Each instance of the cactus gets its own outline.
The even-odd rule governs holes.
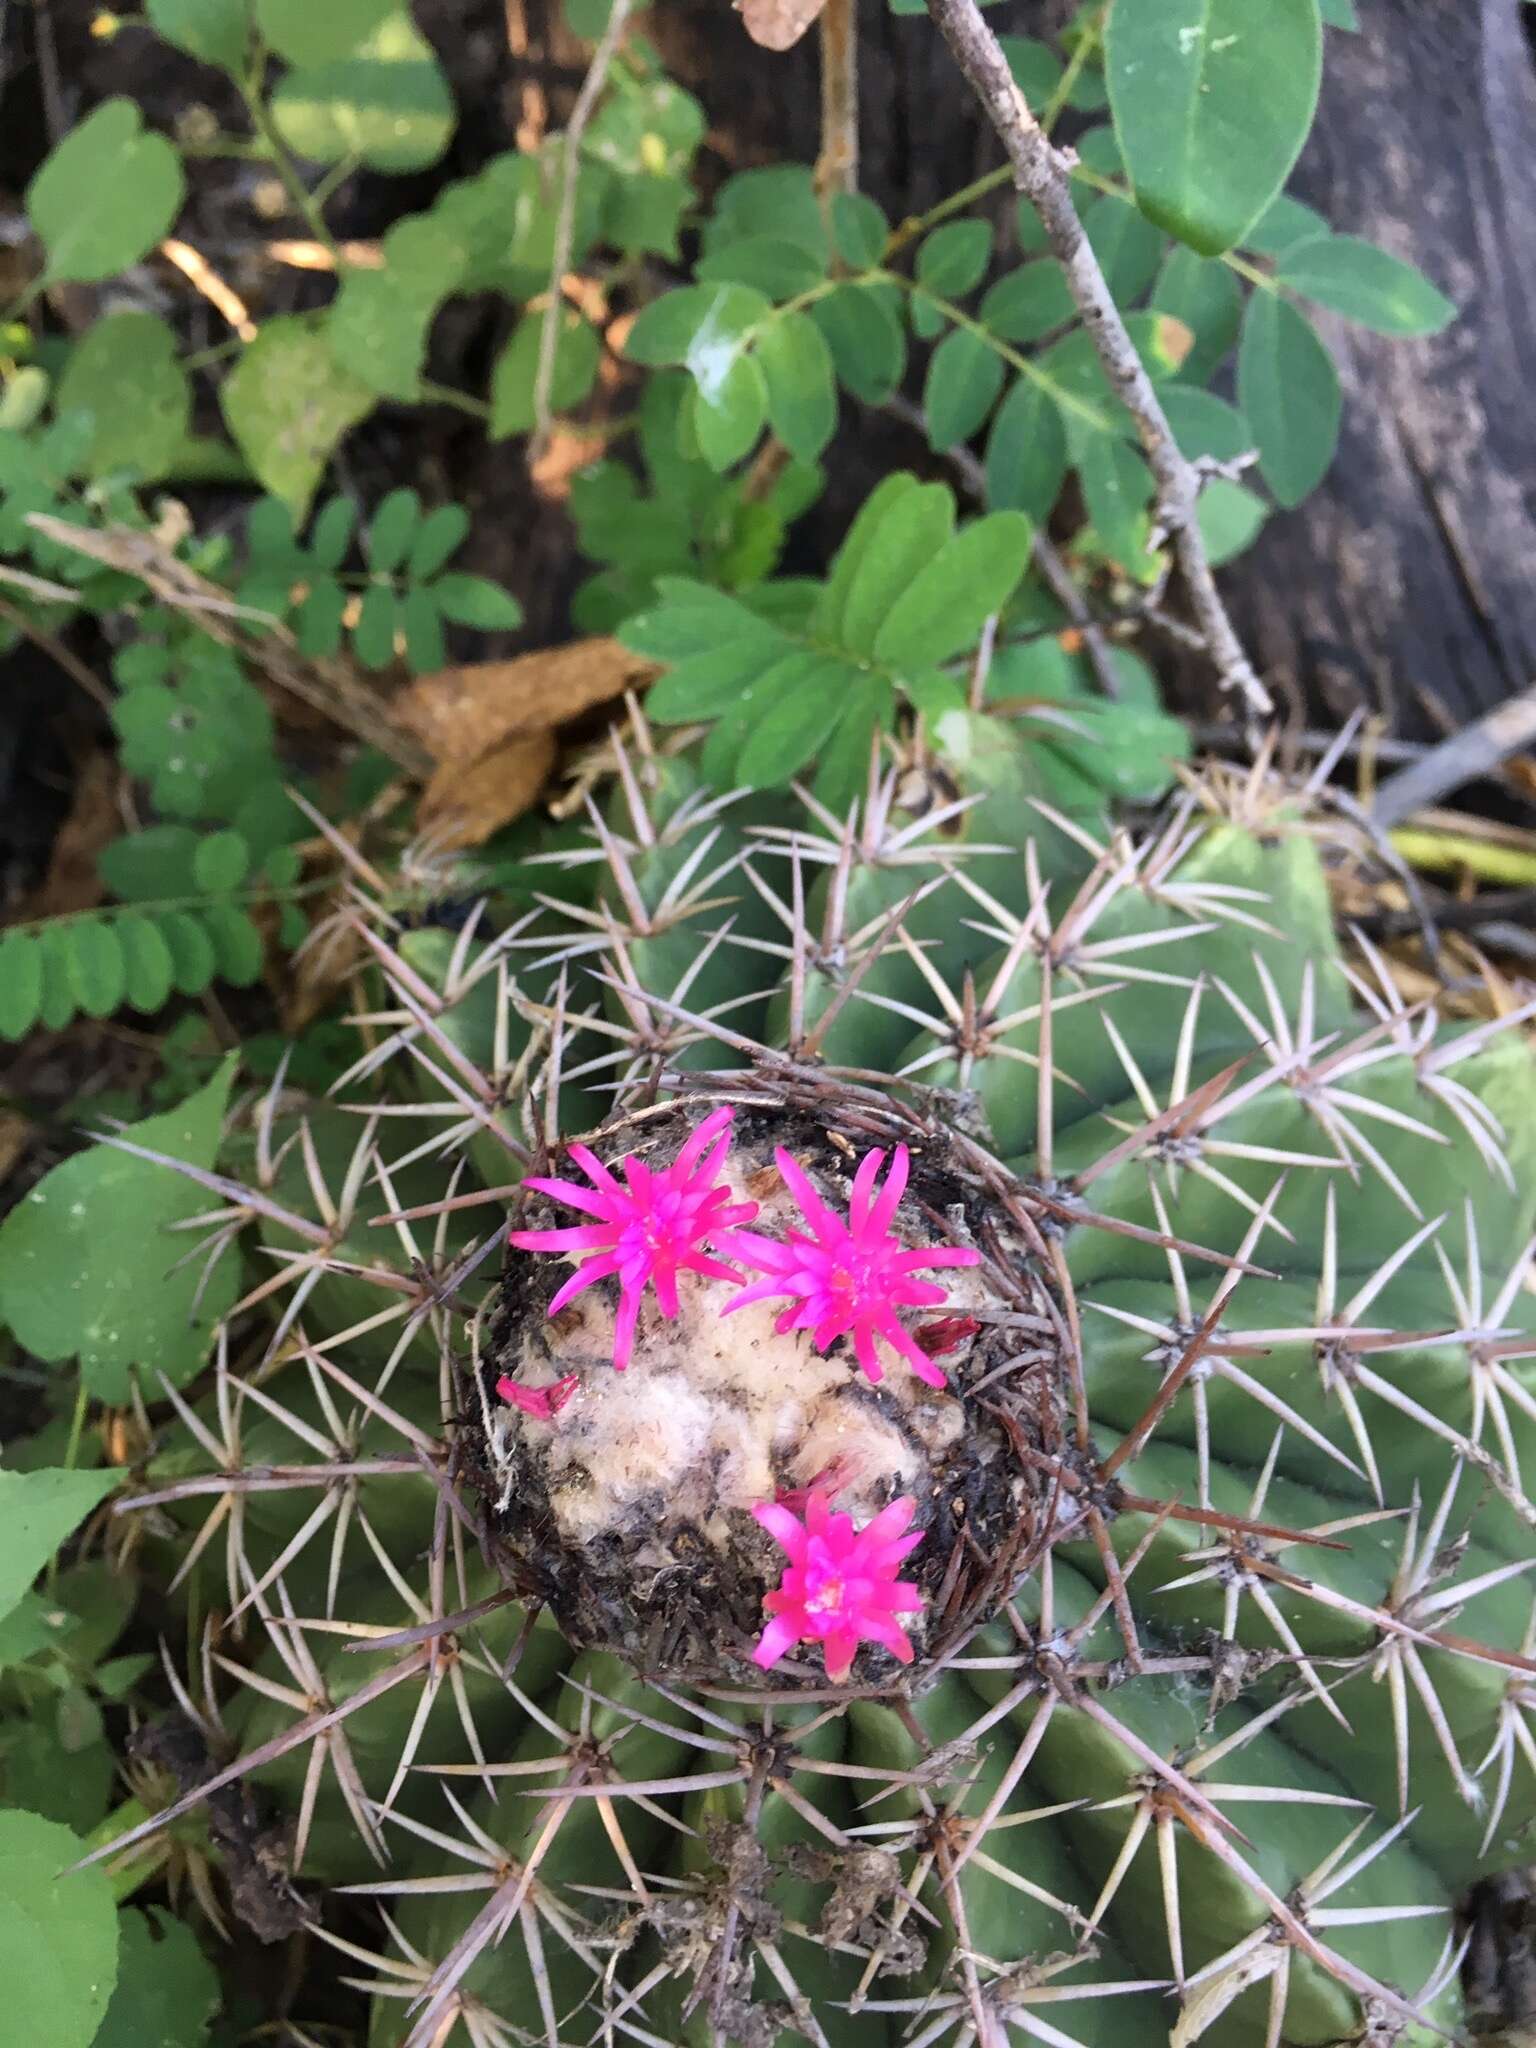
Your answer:
[[[224,1558],[233,1609],[182,1700],[291,1815],[296,1871],[379,1903],[375,1941],[313,1893],[316,1933],[373,1998],[372,2048],[405,2042],[902,2045],[1431,2043],[1460,2019],[1458,1903],[1476,1879],[1529,1858],[1536,1797],[1531,1235],[1536,1224],[1536,1067],[1512,1017],[1469,1027],[1402,1000],[1369,943],[1336,936],[1324,871],[1339,842],[1312,789],[1210,768],[1136,828],[1046,799],[1021,725],[967,712],[939,720],[934,743],[888,743],[846,821],[809,796],[722,797],[683,747],[619,746],[617,789],[517,924],[401,934],[362,918],[376,982],[357,1063],[326,1105],[275,1092],[253,1113],[248,1184],[216,1177],[220,1232],[265,1244],[206,1395],[180,1397],[146,1487]],[[601,1204],[625,1160],[632,1242]],[[833,1563],[791,1584],[816,1528]],[[816,1630],[832,1609],[862,1616],[854,1641]]]

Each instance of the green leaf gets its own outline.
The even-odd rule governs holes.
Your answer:
[[[211,941],[199,920],[184,910],[164,913],[157,925],[171,957],[174,989],[181,994],[195,996],[207,989],[217,976],[217,962]]]
[[[832,355],[820,329],[806,312],[789,312],[772,321],[760,334],[754,354],[765,381],[769,424],[790,452],[804,462],[812,462],[831,438],[837,424],[837,398]]]
[[[1078,436],[1068,435],[1093,530],[1103,551],[1135,580],[1145,580],[1157,567],[1146,551],[1150,504],[1154,491],[1153,476],[1139,453],[1124,441],[1090,433]]]
[[[988,503],[992,511],[1020,510],[1042,525],[1059,496],[1068,466],[1066,440],[1060,413],[1045,392],[1031,380],[1020,378],[999,407],[988,440],[985,457]]]
[[[97,1018],[109,1016],[122,1004],[125,992],[125,969],[121,951],[110,925],[90,917],[71,920],[60,927],[61,938],[67,949],[68,971],[76,1004],[86,1015]]]
[[[840,286],[810,307],[810,313],[828,345],[839,380],[851,394],[868,404],[883,404],[900,385],[906,362],[906,337],[885,295],[873,288],[849,284]]]
[[[119,1404],[129,1398],[133,1364],[181,1385],[198,1370],[207,1352],[208,1333],[234,1300],[239,1278],[235,1260],[220,1260],[202,1287],[201,1261],[181,1263],[186,1240],[171,1228],[207,1208],[207,1192],[173,1169],[100,1144],[57,1165],[0,1225],[0,1312],[22,1344],[50,1363],[78,1355],[86,1385],[97,1398]],[[236,1063],[232,1055],[204,1088],[176,1109],[130,1127],[123,1135],[140,1146],[206,1170],[213,1165]],[[14,1537],[6,1546],[7,1561],[15,1554]]]
[[[326,501],[316,517],[309,539],[310,558],[317,566],[333,571],[341,566],[350,548],[357,521],[357,509],[350,497],[336,496]]]
[[[683,364],[691,341],[719,296],[713,288],[695,284],[666,292],[641,310],[624,341],[623,352],[627,359],[652,368]],[[768,311],[768,304],[758,296],[758,313]]]
[[[398,487],[385,495],[376,508],[367,530],[366,551],[370,570],[376,575],[390,575],[399,569],[415,537],[422,519],[422,505],[418,494],[411,487]]]
[[[77,1012],[71,965],[71,955],[66,926],[60,922],[47,925],[35,936],[42,967],[42,991],[39,1009],[39,1020],[46,1029],[56,1031],[68,1024]]]
[[[921,488],[916,477],[904,471],[887,475],[865,499],[835,554],[811,619],[817,635],[843,646],[850,645],[847,634],[847,608],[851,591],[889,518],[903,499]],[[947,530],[952,530],[953,508],[951,503]]]
[[[144,916],[130,915],[117,920],[114,927],[122,953],[125,973],[125,999],[135,1009],[146,1015],[153,1015],[161,1009],[169,998],[174,980],[173,964],[168,944],[156,923]]]
[[[411,402],[417,398],[432,323],[443,300],[461,286],[469,260],[468,238],[449,231],[438,214],[409,217],[392,227],[382,241],[383,266],[371,270],[355,266],[346,268],[324,329],[334,356],[379,394]]]
[[[989,287],[980,304],[977,317],[990,333],[1010,344],[1032,343],[1074,320],[1078,314],[1059,261],[1047,258],[1026,263],[1002,275]]]
[[[239,887],[249,871],[250,850],[242,835],[235,831],[228,830],[208,834],[199,840],[193,862],[193,881],[198,891],[211,894],[226,893]]]
[[[236,76],[244,73],[251,35],[250,0],[145,0],[148,19],[160,35],[204,63],[217,66]]]
[[[756,622],[756,632],[705,653],[685,657],[653,686],[646,699],[647,715],[662,723],[684,723],[716,717],[729,710],[741,694],[784,658],[788,649],[782,637]],[[627,641],[629,626],[623,630]]]
[[[1418,336],[1438,333],[1456,317],[1456,306],[1418,270],[1363,239],[1351,236],[1332,236],[1305,241],[1280,257],[1276,274],[1281,282],[1304,297],[1310,298],[1377,332],[1393,336]]]
[[[917,251],[913,272],[918,283],[938,297],[955,301],[969,293],[985,273],[992,251],[992,229],[988,222],[976,219],[962,219],[941,225],[924,238]]]
[[[274,774],[272,717],[266,702],[245,676],[233,651],[194,641],[179,651],[174,684],[145,682],[124,688],[111,707],[125,769],[150,781],[155,807],[166,816],[226,818],[255,781]],[[179,882],[166,893],[185,894],[184,882]],[[121,680],[126,668],[121,656],[115,666]]]
[[[415,674],[430,674],[444,667],[447,657],[441,616],[436,603],[432,587],[414,587],[405,594],[401,609],[408,664]]]
[[[1206,455],[1224,463],[1252,450],[1256,444],[1250,424],[1236,408],[1212,394],[1176,383],[1160,394],[1166,416],[1182,452],[1193,460]]]
[[[1218,566],[1234,558],[1252,544],[1268,518],[1268,509],[1263,500],[1240,484],[1220,477],[1209,480],[1202,491],[1197,508],[1198,525],[1211,566]]]
[[[833,233],[838,252],[850,267],[859,270],[870,268],[879,263],[889,236],[889,224],[883,209],[871,198],[861,193],[839,192],[833,196],[832,207]]]
[[[1105,43],[1106,70],[1114,124],[1138,203],[1150,219],[1205,255],[1217,254],[1237,244],[1282,188],[1311,127],[1321,76],[1322,33],[1316,0],[1157,0],[1117,0],[1108,15]]]
[[[737,173],[718,191],[713,211],[704,226],[704,249],[708,255],[729,242],[764,234],[786,237],[801,244],[825,271],[830,252],[822,207],[808,166],[788,164],[759,168]]]
[[[932,353],[925,378],[923,403],[930,446],[940,452],[970,438],[987,418],[1001,391],[1006,371],[1001,357],[987,341],[966,329],[954,328]]]
[[[427,515],[412,545],[406,571],[412,579],[420,580],[435,576],[457,551],[469,534],[471,521],[468,512],[457,503],[437,507]]]
[[[68,1641],[79,1626],[76,1618],[53,1602],[33,1593],[24,1593],[19,1601],[0,1621],[0,1670],[10,1669],[45,1651]]]
[[[627,259],[653,252],[676,262],[680,255],[680,230],[694,197],[688,181],[679,174],[641,172],[615,177],[609,188],[603,219],[602,239],[613,244]]]
[[[794,675],[782,674],[774,690],[774,701],[754,727],[736,762],[736,775],[746,787],[783,786],[817,754],[843,714],[847,693],[858,675],[844,660],[811,653]],[[760,694],[768,692],[771,677]]]
[[[1237,341],[1242,313],[1242,292],[1235,274],[1224,261],[1204,258],[1182,246],[1171,249],[1152,296],[1152,306],[1183,322],[1195,339],[1178,373],[1181,382],[1201,385],[1209,379]]]
[[[707,382],[701,377],[697,386],[693,420],[700,453],[711,468],[721,473],[753,449],[766,423],[768,403],[767,384],[762,370],[754,357],[739,353],[726,357],[707,359]]]
[[[344,588],[333,576],[318,576],[293,614],[293,627],[299,652],[311,659],[329,659],[340,650],[348,596]]]
[[[913,485],[907,478],[908,487],[882,500],[872,497],[844,546],[853,566],[840,599],[836,628],[838,644],[859,655],[873,654],[886,621],[898,603],[952,539],[955,522],[954,496],[943,484]]]
[[[213,946],[219,975],[237,987],[249,986],[259,980],[264,962],[264,946],[259,930],[246,912],[230,904],[216,904],[202,910],[201,918]]]
[[[735,282],[758,290],[774,300],[789,300],[815,287],[825,275],[825,266],[800,242],[774,235],[759,235],[725,243],[695,264],[695,276],[703,283]]]
[[[1320,0],[1321,18],[1326,25],[1350,32],[1358,32],[1359,24],[1355,9],[1355,0]]]
[[[392,10],[397,0],[325,0],[325,5],[316,5],[313,0],[255,0],[256,20],[265,41],[290,64],[297,66],[321,65],[348,56],[366,42]]]
[[[1341,396],[1337,372],[1325,347],[1304,315],[1274,292],[1254,292],[1245,316],[1239,351],[1237,388],[1240,407],[1252,426],[1263,475],[1280,504],[1288,508],[1299,504],[1324,477],[1334,454],[1341,416]]]
[[[1103,194],[1088,207],[1084,215],[1084,228],[1116,303],[1125,306],[1134,303],[1147,289],[1157,272],[1166,245],[1160,228],[1135,206],[1113,194]]]
[[[0,1526],[6,1530],[6,1541],[0,1553],[0,1617],[8,1615],[20,1603],[39,1574],[74,1530],[117,1486],[124,1475],[111,1467],[92,1471],[51,1469],[23,1473],[0,1469]],[[51,1175],[40,1184],[40,1190],[48,1187]]]
[[[199,835],[188,825],[164,823],[113,840],[98,854],[97,867],[103,881],[116,896],[128,901],[145,902],[182,896],[187,893],[187,878]]]
[[[394,591],[386,585],[374,585],[364,594],[357,623],[353,629],[353,648],[358,660],[375,673],[387,668],[394,659],[397,607]]]
[[[84,1850],[80,1839],[68,1829],[27,1811],[4,1811],[0,1813],[0,1979],[6,1986],[6,2025],[16,2043],[32,2048],[90,2048],[112,1995],[118,1967],[118,1924],[111,1882],[101,1866],[72,1870]]]
[[[354,158],[371,169],[396,175],[420,170],[437,162],[447,147],[455,125],[455,106],[449,85],[431,49],[403,8],[394,8],[356,52],[335,61],[292,70],[279,82],[270,102],[273,119],[285,144],[298,155],[325,164]],[[309,10],[323,20],[329,7]]]
[[[1245,246],[1255,252],[1278,257],[1305,241],[1329,237],[1332,231],[1323,214],[1282,192],[1245,235]]]
[[[334,447],[377,403],[373,389],[336,359],[322,333],[298,316],[281,316],[265,322],[224,383],[219,397],[227,425],[259,482],[302,518]]]
[[[876,674],[857,675],[844,694],[839,723],[819,753],[812,793],[835,814],[842,816],[867,780],[872,738],[877,731],[889,731],[894,723],[896,699],[888,679]]]
[[[165,138],[144,132],[138,107],[129,98],[117,97],[105,101],[65,135],[35,175],[26,193],[27,212],[46,252],[46,280],[88,282],[112,277],[136,262],[166,234],[180,210],[185,189],[179,158]]]
[[[657,579],[658,601],[655,607],[626,621],[621,636],[624,644],[635,652],[668,664],[736,639],[773,631],[742,603],[723,592],[685,578],[668,576]]]
[[[987,618],[1000,610],[1023,576],[1029,557],[1031,529],[1029,520],[1016,512],[999,512],[980,518],[956,535],[900,595],[878,632],[873,649],[876,659],[912,674],[936,666],[972,644]]]
[[[24,1037],[37,1021],[43,998],[43,958],[36,941],[29,935],[21,933],[0,934],[0,1037],[14,1041]]]
[[[1011,35],[999,37],[999,43],[1010,71],[1032,112],[1038,116],[1055,94],[1063,75],[1063,66],[1058,56],[1046,43],[1033,38]]]
[[[119,1970],[116,1988],[91,2048],[201,2048],[223,2001],[219,1976],[200,1947],[190,1925],[155,1906],[146,1913],[128,1908],[119,1915]]]
[[[451,622],[484,631],[513,630],[522,623],[522,610],[516,599],[490,580],[466,573],[451,573],[440,576],[432,586],[432,593],[442,616]]]
[[[498,439],[531,430],[535,422],[534,395],[544,322],[543,311],[525,314],[494,367],[491,390],[491,438]],[[571,409],[587,397],[596,376],[602,350],[595,330],[574,307],[561,306],[558,323],[550,395],[551,408],[557,413]]]

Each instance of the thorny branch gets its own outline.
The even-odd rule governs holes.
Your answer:
[[[547,444],[552,422],[552,392],[564,300],[563,285],[573,245],[580,148],[583,135],[626,27],[633,0],[613,0],[609,18],[577,97],[563,137],[559,195],[547,300],[543,312],[533,395],[534,424],[529,457],[535,460]]]
[[[1072,202],[1069,158],[1053,145],[1026,104],[995,37],[972,0],[927,0],[928,8],[1009,155],[1017,187],[1035,208],[1111,385],[1132,416],[1159,490],[1158,519],[1170,535],[1206,646],[1222,688],[1238,693],[1251,714],[1268,714],[1273,701],[1243,649],[1217,589],[1196,520],[1201,475],[1179,448],[1152,383],[1131,338]]]

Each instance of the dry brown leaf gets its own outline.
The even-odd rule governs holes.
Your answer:
[[[424,791],[417,813],[419,828],[435,847],[444,849],[477,845],[530,808],[538,798],[554,766],[558,749],[553,733],[543,732],[509,739],[470,764],[450,759],[441,765]]]
[[[101,902],[104,892],[96,861],[102,849],[121,834],[123,822],[116,805],[117,775],[112,755],[98,750],[81,761],[76,774],[71,809],[58,832],[52,848],[47,876],[28,907],[31,916],[48,917],[91,909]]]
[[[507,740],[547,733],[652,678],[654,667],[609,637],[595,637],[501,661],[455,667],[418,679],[402,692],[392,707],[395,724],[421,742],[441,765],[472,765]]]
[[[761,47],[782,52],[794,46],[818,18],[826,0],[735,0],[750,39]]]

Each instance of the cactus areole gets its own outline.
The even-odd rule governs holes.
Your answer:
[[[819,1683],[850,1676],[834,1651],[824,1663],[809,1640],[768,1660],[758,1654],[786,1552],[767,1523],[818,1499],[850,1541],[902,1497],[913,1502],[912,1531],[923,1539],[904,1569],[920,1595],[904,1611],[899,1642],[868,1636],[853,1666],[854,1679],[880,1682],[894,1661],[930,1655],[957,1623],[972,1622],[1046,1509],[1046,1462],[1016,1425],[1007,1430],[984,1396],[1020,1348],[1016,1320],[988,1277],[976,1240],[986,1231],[992,1257],[1023,1259],[1026,1248],[940,1131],[917,1149],[860,1144],[850,1119],[763,1106],[740,1111],[719,1160],[722,1219],[689,1271],[662,1268],[662,1285],[632,1307],[635,1292],[595,1234],[515,1227],[480,1369],[488,1423],[480,1442],[485,1487],[508,1574],[550,1605],[571,1640],[619,1651],[642,1669],[739,1677],[771,1664],[774,1684]],[[695,1163],[699,1131],[723,1137],[728,1110],[669,1105],[619,1120],[570,1154],[620,1191],[637,1182],[641,1201],[608,1198],[614,1210],[643,1207],[650,1191]],[[546,1177],[531,1181],[530,1216],[573,1185]],[[579,1262],[586,1255],[604,1266],[584,1287]],[[550,1410],[550,1391],[575,1383]]]

